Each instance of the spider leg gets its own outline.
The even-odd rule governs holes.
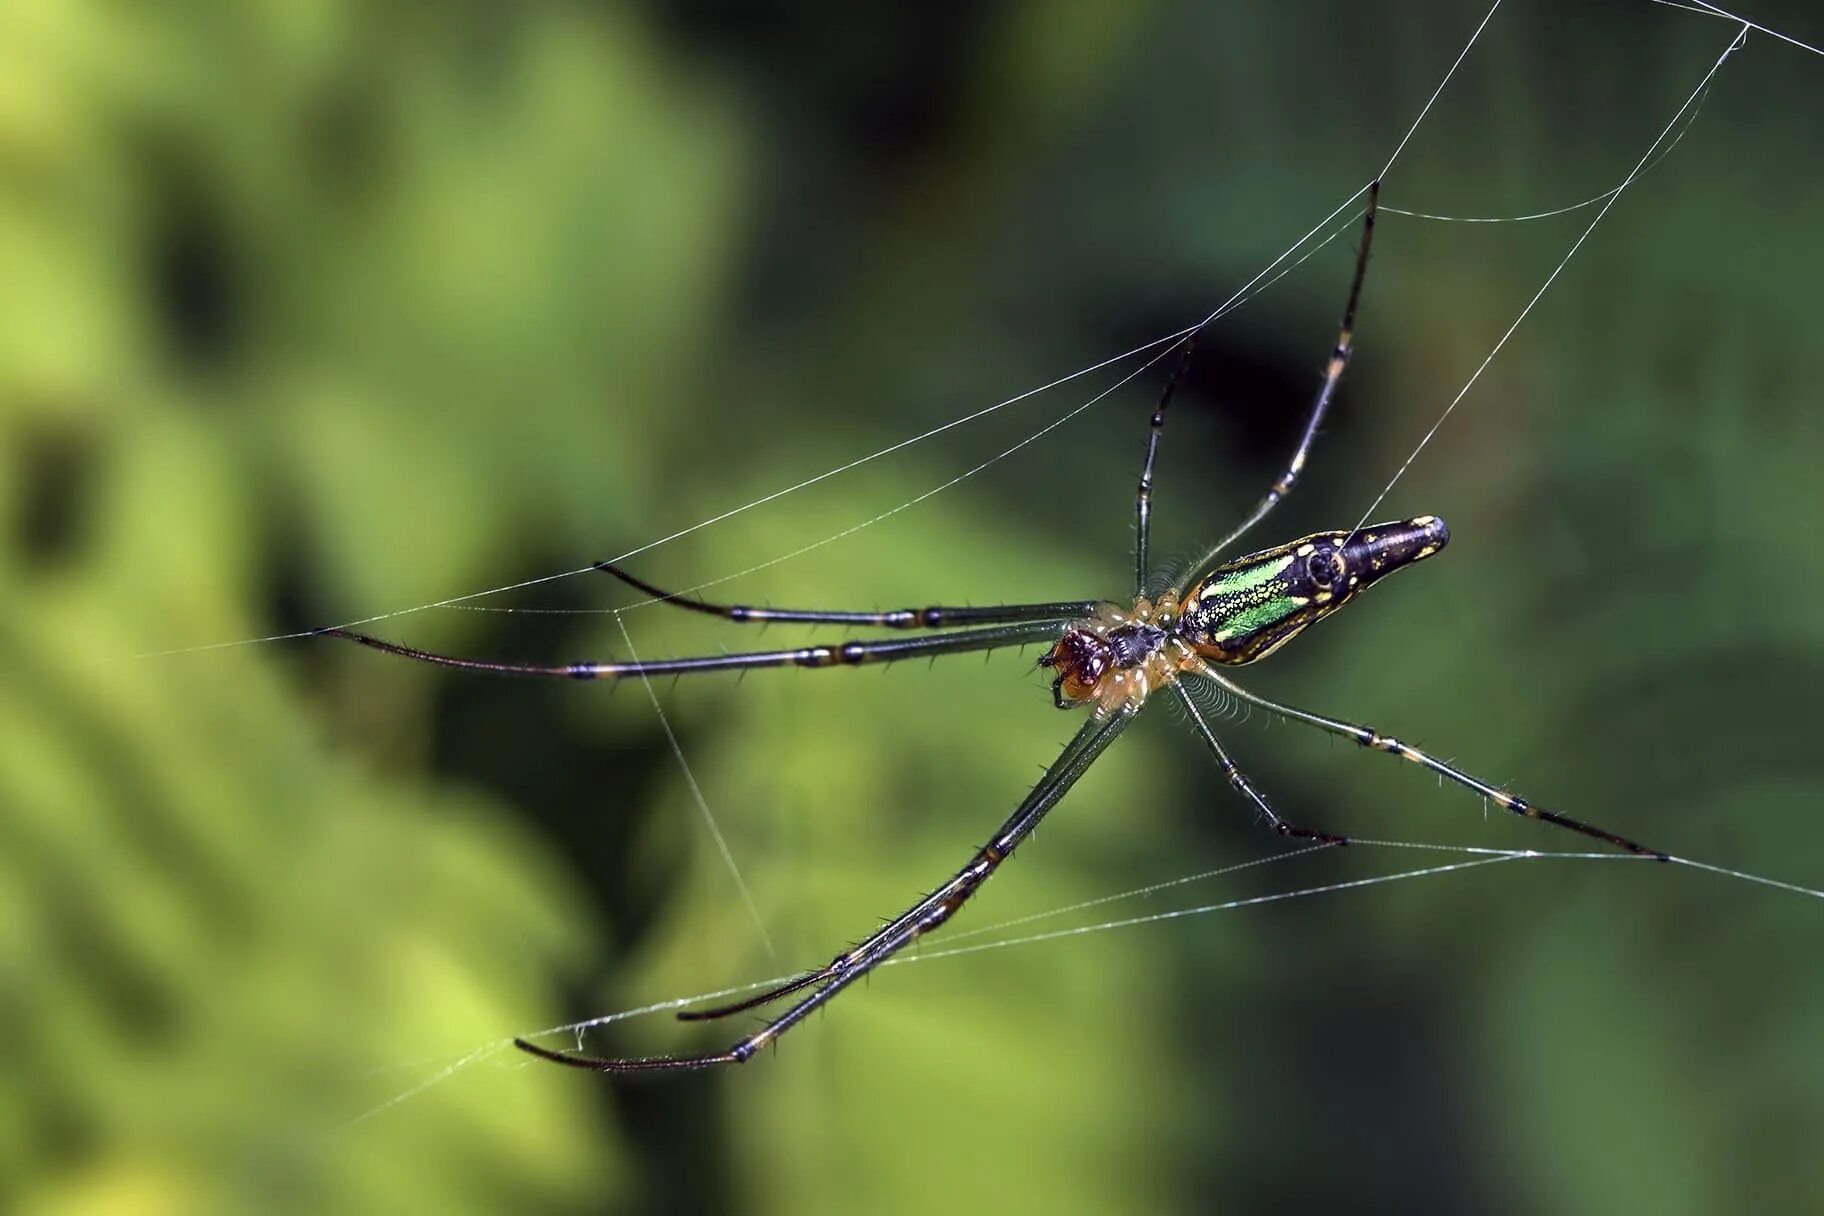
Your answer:
[[[768,1004],[782,997],[819,983],[834,974],[833,963],[746,998],[719,1006],[680,1011],[675,1016],[682,1021],[709,1021],[723,1018]]]
[[[777,608],[719,604],[681,593],[668,592],[608,562],[597,562],[594,567],[662,602],[741,623],[783,623],[873,626],[905,630],[937,628],[969,624],[980,625],[1035,621],[1048,621],[1087,616],[1095,612],[1096,601],[1077,601],[1035,604],[976,607],[937,606],[872,612]]]
[[[1144,596],[1149,572],[1149,548],[1151,501],[1155,461],[1164,426],[1166,412],[1178,384],[1190,366],[1196,338],[1194,333],[1182,343],[1182,355],[1174,371],[1166,383],[1150,420],[1148,439],[1136,497],[1135,584],[1135,597]]]
[[[691,1021],[716,1020],[768,1004],[782,997],[830,979],[851,963],[851,956],[863,947],[859,947],[838,956],[822,968],[804,974],[761,992],[723,1005],[677,1013],[678,1020]],[[1054,770],[1067,764],[1087,736],[1080,731],[1054,765]]]
[[[743,1062],[915,940],[945,923],[989,878],[1136,715],[1137,708],[1129,706],[1105,719],[1090,718],[991,840],[950,879],[858,945],[840,955],[827,966],[766,995],[779,996],[816,984],[822,985],[754,1033],[721,1051],[690,1055],[613,1059],[565,1055],[516,1039],[517,1047],[545,1059],[574,1067],[611,1073],[696,1070]],[[764,1002],[765,996],[744,1003],[743,1008]]]
[[[1372,750],[1404,758],[1473,791],[1515,815],[1547,822],[1631,853],[1666,861],[1670,856],[1608,830],[1535,805],[1368,726],[1332,718],[1269,700],[1249,691],[1212,669],[1205,669],[1201,674],[1244,700],[1278,716],[1348,738]]]
[[[1373,237],[1380,182],[1376,179],[1368,188],[1362,235],[1351,285],[1337,338],[1301,438],[1285,470],[1242,522],[1213,546],[1194,568],[1205,573],[1228,548],[1272,511],[1292,490],[1298,480],[1352,353],[1355,319]]]
[[[1183,682],[1174,682],[1172,689],[1216,759],[1223,774],[1235,790],[1254,805],[1262,814],[1271,828],[1281,836],[1297,839],[1306,839],[1325,844],[1347,845],[1348,837],[1291,824],[1281,817],[1236,765],[1198,708]]]
[[[318,635],[348,640],[399,657],[436,665],[500,675],[595,680],[616,680],[630,677],[676,675],[770,667],[822,668],[888,662],[904,658],[972,652],[1055,639],[1065,620],[1053,620],[964,630],[921,637],[851,641],[837,645],[626,662],[611,661],[548,665],[482,660],[440,654],[340,628],[318,629]]]

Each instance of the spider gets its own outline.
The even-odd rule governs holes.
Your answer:
[[[1188,681],[1206,681],[1267,712],[1418,764],[1519,816],[1540,820],[1641,856],[1668,861],[1667,855],[1599,827],[1538,806],[1370,727],[1269,700],[1245,689],[1222,672],[1265,657],[1393,572],[1438,553],[1450,538],[1445,523],[1435,515],[1317,534],[1224,562],[1221,556],[1293,490],[1352,353],[1354,323],[1374,230],[1379,181],[1369,186],[1360,244],[1338,336],[1298,443],[1285,469],[1246,517],[1165,593],[1148,598],[1148,543],[1154,466],[1171,396],[1191,357],[1192,334],[1151,416],[1136,500],[1135,595],[1128,605],[1093,600],[985,607],[931,607],[880,612],[779,609],[718,604],[662,590],[606,562],[597,567],[665,603],[741,623],[835,624],[937,632],[913,638],[876,638],[792,649],[627,662],[594,662],[549,666],[449,657],[339,628],[318,631],[416,661],[493,674],[592,680],[780,667],[829,668],[980,651],[1011,645],[1051,642],[1039,665],[1057,672],[1051,689],[1058,708],[1088,708],[1087,719],[1015,811],[959,871],[892,921],[817,969],[741,1001],[679,1014],[686,1021],[720,1019],[803,993],[789,1008],[722,1051],[616,1059],[560,1053],[515,1039],[522,1051],[567,1066],[609,1073],[697,1070],[745,1062],[893,955],[945,923],[972,897],[1158,692],[1174,695],[1229,783],[1280,836],[1342,846],[1348,838],[1286,821],[1240,770],[1190,694]]]

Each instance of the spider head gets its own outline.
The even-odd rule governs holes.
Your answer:
[[[1053,680],[1054,703],[1061,709],[1069,709],[1083,704],[1095,697],[1100,681],[1116,661],[1113,649],[1107,639],[1087,629],[1073,627],[1067,630],[1054,648],[1039,660],[1039,666],[1056,669],[1059,675]]]
[[[1411,520],[1369,525],[1352,532],[1323,532],[1224,564],[1190,591],[1186,598],[1180,633],[1205,659],[1235,666],[1261,659],[1392,572],[1437,553],[1449,542],[1445,522],[1432,515]]]

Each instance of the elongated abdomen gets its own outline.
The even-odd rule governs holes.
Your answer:
[[[1354,532],[1322,532],[1223,564],[1195,585],[1185,596],[1177,635],[1208,661],[1230,665],[1249,663],[1266,656],[1388,574],[1439,552],[1450,540],[1445,522],[1433,515],[1366,526]]]

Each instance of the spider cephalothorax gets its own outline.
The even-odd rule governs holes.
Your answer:
[[[1071,623],[1053,648],[1038,663],[1058,671],[1052,685],[1055,704],[1064,709],[1093,704],[1096,717],[1104,718],[1126,704],[1137,708],[1153,690],[1170,682],[1180,672],[1197,668],[1199,659],[1178,633],[1180,610],[1177,598],[1167,595],[1156,602],[1141,596],[1127,609],[1112,603],[1098,603],[1094,615]]]

